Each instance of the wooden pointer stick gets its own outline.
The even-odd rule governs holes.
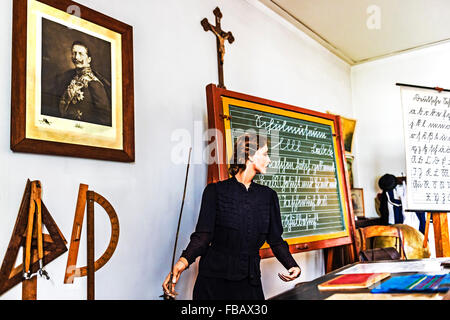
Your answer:
[[[181,207],[178,222],[175,241],[173,253],[171,266],[169,280],[168,286],[169,292],[173,292],[172,291],[173,282],[172,284],[173,275],[173,267],[174,267],[176,251],[179,232],[181,221],[185,198],[189,171],[191,154],[192,148],[189,149],[189,154],[185,180],[184,189]],[[166,300],[173,300],[174,298],[164,292],[165,293],[161,296]]]

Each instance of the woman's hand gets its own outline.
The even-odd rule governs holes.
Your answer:
[[[175,297],[178,293],[175,292],[175,286],[181,274],[188,266],[189,265],[187,260],[183,257],[181,257],[174,266],[172,271],[173,275],[172,279],[170,279],[170,277],[171,273],[168,274],[163,283],[162,286],[165,294],[173,298],[175,298]],[[170,286],[169,282],[171,281],[173,282]]]
[[[294,280],[300,276],[301,272],[301,271],[300,267],[293,267],[288,270],[289,274],[286,274],[278,273],[279,278],[284,281],[287,282]]]

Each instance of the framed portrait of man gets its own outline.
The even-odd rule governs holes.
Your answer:
[[[72,1],[64,0],[13,0],[13,41],[11,127],[11,149],[15,151],[80,157],[116,161],[133,162],[135,157],[134,144],[133,34],[132,27]]]

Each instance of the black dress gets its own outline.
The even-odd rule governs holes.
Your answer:
[[[194,300],[221,300],[225,299],[234,300],[263,300],[264,296],[261,284],[260,259],[259,252],[260,247],[267,241],[276,257],[286,269],[298,266],[289,251],[289,246],[281,237],[283,231],[278,197],[275,191],[268,187],[252,182],[248,189],[234,177],[217,183],[208,184],[203,193],[200,212],[195,231],[191,236],[191,241],[181,255],[191,264],[200,255],[199,272],[194,288],[193,296]]]

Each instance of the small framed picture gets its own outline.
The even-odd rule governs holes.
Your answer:
[[[351,199],[353,210],[354,216],[357,217],[365,217],[364,202],[363,189],[361,188],[352,188],[351,191]]]
[[[131,26],[69,0],[13,0],[13,31],[11,127],[11,149],[16,152],[26,152],[127,162],[134,162],[134,105],[133,72],[133,30]]]

